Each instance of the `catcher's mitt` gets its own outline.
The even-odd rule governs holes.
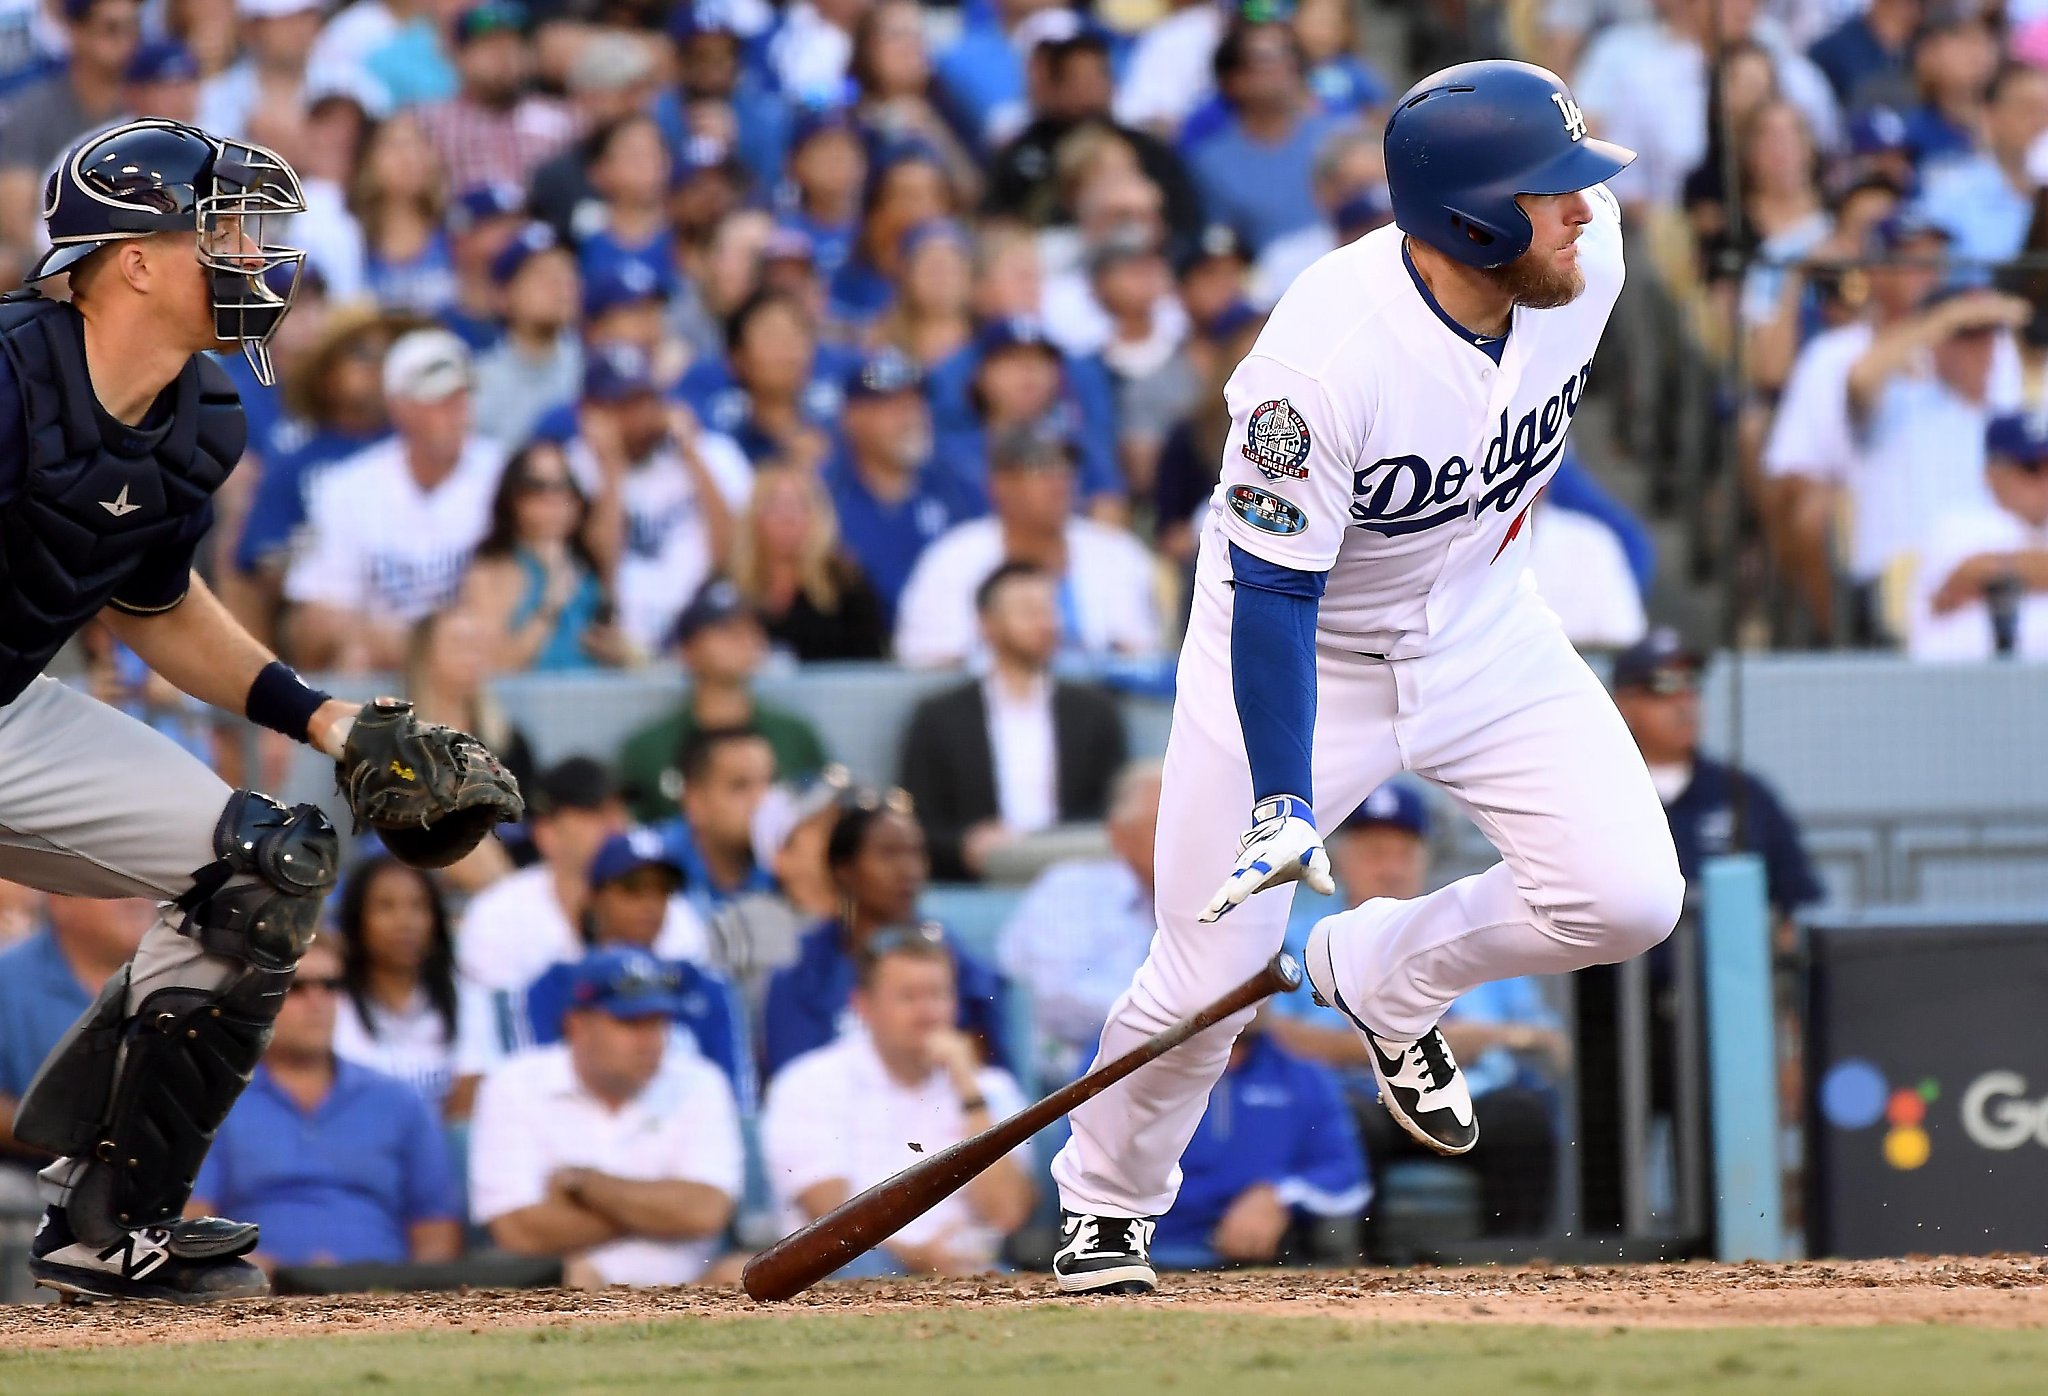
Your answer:
[[[411,703],[387,698],[365,705],[352,726],[336,769],[337,783],[354,816],[355,831],[373,828],[394,856],[414,867],[439,869],[471,853],[496,824],[521,819],[525,806],[516,780],[477,738],[447,726],[421,724],[413,715]]]

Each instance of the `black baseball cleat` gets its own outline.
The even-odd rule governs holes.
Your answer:
[[[1469,1152],[1477,1142],[1478,1128],[1473,1103],[1465,1078],[1440,1030],[1434,1027],[1413,1042],[1391,1041],[1364,1024],[1344,1001],[1335,984],[1334,969],[1328,946],[1329,924],[1325,919],[1312,930],[1305,955],[1305,967],[1316,1003],[1339,1010],[1352,1024],[1367,1047],[1382,1101],[1395,1121],[1412,1137],[1438,1154],[1453,1156]]]
[[[1066,1294],[1131,1295],[1151,1293],[1156,1287],[1156,1274],[1149,1260],[1148,1246],[1155,1226],[1154,1219],[1087,1215],[1062,1211],[1062,1244],[1052,1263],[1060,1290]]]
[[[242,1257],[254,1250],[259,1240],[258,1226],[216,1218],[185,1220],[132,1232],[112,1246],[96,1246],[77,1240],[61,1207],[48,1208],[32,1243],[29,1269],[34,1282],[69,1298],[194,1303],[268,1295],[270,1283],[260,1268]]]

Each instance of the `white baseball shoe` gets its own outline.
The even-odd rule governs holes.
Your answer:
[[[1330,918],[1323,919],[1312,929],[1305,955],[1305,968],[1316,1002],[1344,1014],[1367,1047],[1382,1101],[1395,1121],[1413,1138],[1439,1154],[1454,1156],[1469,1152],[1477,1142],[1478,1128],[1473,1103],[1465,1078],[1441,1032],[1433,1027],[1417,1040],[1405,1042],[1384,1038],[1359,1019],[1338,992],[1329,946]]]
[[[1087,1215],[1062,1211],[1062,1244],[1052,1263],[1061,1292],[1071,1294],[1132,1295],[1151,1293],[1156,1287],[1156,1274],[1150,1262],[1148,1246],[1155,1226],[1153,1219]]]

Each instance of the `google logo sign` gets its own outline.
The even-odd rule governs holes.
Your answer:
[[[1903,1171],[1916,1170],[1927,1162],[1932,1148],[1926,1126],[1927,1109],[1941,1096],[1938,1082],[1926,1077],[1916,1084],[1893,1088],[1879,1069],[1865,1059],[1851,1058],[1833,1065],[1820,1082],[1819,1103],[1822,1116],[1837,1129],[1862,1130],[1883,1121],[1887,1127],[1882,1146],[1884,1159],[1891,1167]]]

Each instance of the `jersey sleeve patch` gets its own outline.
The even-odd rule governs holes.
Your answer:
[[[1291,536],[1306,531],[1309,522],[1303,511],[1293,503],[1267,491],[1251,485],[1240,484],[1230,487],[1227,497],[1230,509],[1244,522],[1254,528],[1275,536]]]
[[[1308,424],[1286,398],[1267,400],[1254,410],[1248,420],[1242,454],[1268,479],[1307,479],[1309,472],[1306,463],[1312,444]]]

